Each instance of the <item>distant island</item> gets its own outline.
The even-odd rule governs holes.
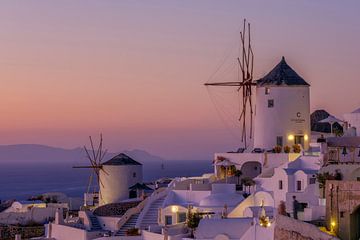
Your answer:
[[[17,144],[13,145],[0,145],[0,162],[5,163],[63,163],[83,163],[88,161],[86,157],[85,152],[83,148],[79,147],[72,149],[66,149],[62,148],[43,145],[35,144]],[[137,149],[132,150],[127,150],[111,153],[107,153],[104,160],[105,161],[112,157],[120,152],[122,152],[142,163],[153,162],[162,162],[167,161],[159,156],[152,155],[144,150]]]

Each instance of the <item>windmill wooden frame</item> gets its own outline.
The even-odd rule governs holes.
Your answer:
[[[86,154],[86,156],[89,161],[91,165],[85,166],[75,166],[72,168],[88,168],[93,169],[93,170],[89,178],[89,181],[87,189],[87,193],[89,193],[91,188],[94,173],[97,179],[97,187],[99,190],[100,186],[104,187],[99,175],[101,170],[102,171],[108,175],[108,173],[104,170],[102,166],[102,162],[107,152],[107,150],[103,150],[103,138],[101,133],[100,135],[100,140],[97,149],[95,149],[94,144],[94,143],[91,136],[89,136],[90,144],[91,149],[89,149],[85,146],[83,147]],[[100,198],[101,198],[101,194],[99,193]],[[96,192],[95,188],[93,192]]]
[[[251,43],[251,34],[250,23],[247,23],[245,18],[243,24],[243,29],[240,33],[241,54],[238,56],[237,61],[242,74],[238,81],[228,82],[223,82],[205,83],[205,86],[211,86],[238,87],[238,91],[242,94],[242,109],[239,118],[242,128],[241,141],[244,142],[245,148],[247,148],[247,120],[251,121],[250,122],[249,135],[250,139],[252,138],[253,126],[253,107],[252,97],[253,93],[252,88],[257,84],[253,81],[254,59],[254,55]],[[247,117],[247,112],[251,115]]]

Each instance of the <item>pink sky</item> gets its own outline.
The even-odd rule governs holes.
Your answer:
[[[0,144],[37,143],[71,148],[85,144],[89,135],[96,135],[103,131],[105,143],[110,150],[140,148],[169,159],[200,159],[209,158],[213,152],[235,149],[239,144],[239,129],[230,133],[218,116],[208,96],[207,90],[202,84],[208,80],[226,54],[236,43],[242,19],[246,17],[252,24],[256,62],[255,75],[259,77],[268,72],[284,55],[291,66],[311,84],[311,109],[323,108],[340,117],[342,113],[349,112],[360,106],[359,91],[360,21],[358,1],[305,1],[204,1],[119,1],[115,0],[99,1],[39,1],[32,0],[22,1],[7,0],[0,3],[0,109],[1,113]]]

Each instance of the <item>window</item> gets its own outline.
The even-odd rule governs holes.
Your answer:
[[[172,216],[168,215],[166,215],[165,218],[165,224],[168,225],[172,225]]]
[[[265,95],[269,95],[270,93],[270,88],[266,87],[265,90]]]
[[[281,180],[279,180],[279,189],[282,190],[283,188],[283,181]]]
[[[317,178],[313,177],[309,179],[309,184],[315,184],[316,180],[316,179]]]
[[[274,100],[273,99],[269,99],[268,102],[268,108],[273,108],[274,106]]]
[[[360,177],[357,177],[357,181],[360,181]]]
[[[179,212],[178,215],[178,223],[181,223],[186,222],[186,213],[184,212]]]
[[[340,211],[340,217],[343,218],[344,218],[345,212],[344,211]]]
[[[297,181],[297,188],[296,186],[297,191],[301,191],[302,189],[302,188],[301,184],[302,186],[301,181]]]
[[[136,172],[133,172],[133,178],[136,178]]]
[[[277,135],[276,140],[277,145],[282,146],[283,146],[283,137],[282,136],[278,136]]]

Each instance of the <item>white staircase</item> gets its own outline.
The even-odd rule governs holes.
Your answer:
[[[99,222],[98,221],[97,217],[91,214],[88,215],[91,225],[91,230],[94,231],[101,231],[102,229],[102,228]]]
[[[127,229],[128,230],[134,228],[135,228],[136,223],[139,216],[139,212],[138,214],[133,214],[125,224],[116,232],[115,236],[126,236]]]
[[[158,225],[158,212],[162,205],[165,199],[165,196],[162,197],[152,202],[146,212],[145,212],[141,222],[139,223],[140,229],[146,229],[150,226],[148,225]]]

